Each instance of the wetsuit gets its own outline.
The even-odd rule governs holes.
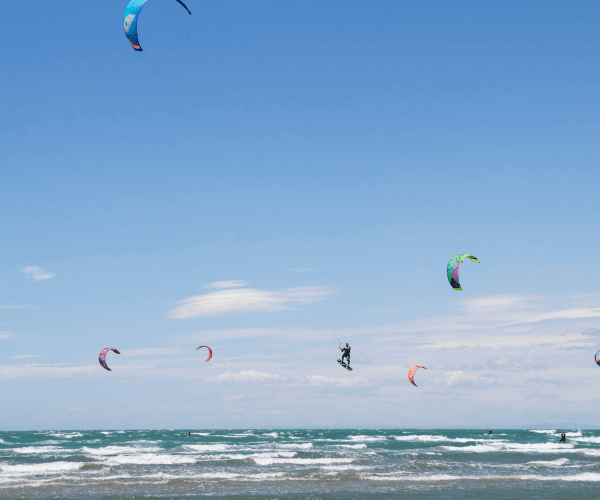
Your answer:
[[[348,359],[347,360],[347,365],[350,365],[350,350],[351,350],[350,346],[345,347],[341,348],[342,353],[342,357],[341,361],[344,362],[344,358]]]
[[[563,431],[563,433],[561,433],[561,438],[559,442],[560,443],[566,443],[566,435]]]

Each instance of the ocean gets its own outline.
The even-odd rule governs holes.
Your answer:
[[[566,444],[559,444],[559,430],[494,430],[491,436],[484,429],[456,430],[189,430],[160,430],[52,431],[0,432],[0,498],[101,498],[105,499],[190,498],[213,497],[220,499],[390,499],[394,498],[495,499],[583,499],[600,497],[600,431],[568,430]]]

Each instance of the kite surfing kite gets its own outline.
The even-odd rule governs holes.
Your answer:
[[[130,0],[125,9],[123,21],[124,25],[124,29],[126,36],[133,48],[137,51],[143,51],[138,40],[138,31],[137,29],[138,17],[143,6],[149,0]],[[191,12],[187,6],[180,0],[175,0],[185,8],[187,12],[191,15]]]
[[[212,349],[210,347],[206,346],[200,346],[196,348],[198,350],[203,347],[207,348],[209,352],[209,356],[206,360],[207,363],[212,357]]]
[[[600,350],[598,351],[597,351],[595,355],[595,359],[596,363],[600,366]]]
[[[454,290],[462,290],[459,281],[459,269],[464,259],[468,258],[474,262],[479,263],[479,260],[475,257],[471,255],[467,254],[455,254],[452,258],[448,264],[447,269],[447,274],[448,280]]]
[[[104,368],[109,371],[113,371],[107,366],[106,361],[106,357],[107,353],[111,350],[117,354],[121,354],[120,353],[117,349],[113,348],[105,348],[100,352],[99,357],[99,362],[103,368]]]
[[[410,369],[408,373],[408,378],[411,383],[416,387],[418,387],[416,383],[414,381],[414,375],[417,369],[421,368],[426,369],[428,369],[427,368],[423,366],[416,365],[411,368]]]

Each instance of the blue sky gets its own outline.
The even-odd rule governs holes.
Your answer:
[[[0,22],[0,340],[0,397],[10,409],[0,424],[6,429],[65,428],[371,426],[519,426],[551,421],[593,423],[598,407],[593,398],[600,371],[593,361],[600,321],[597,250],[599,245],[598,14],[597,2],[483,3],[315,1],[189,2],[191,17],[173,0],[150,0],[140,15],[139,30],[144,53],[133,52],[122,31],[123,2],[34,2],[5,4]],[[461,275],[465,293],[453,292],[446,281],[445,264],[458,251],[477,255],[482,264],[467,263]],[[349,375],[337,366],[336,342],[322,313],[353,348],[354,371]],[[405,373],[413,363],[427,366],[417,390],[408,383]],[[100,367],[96,357],[103,347],[118,347],[122,355],[108,354],[111,374]],[[213,345],[214,359],[205,364],[195,346]],[[421,407],[428,417],[415,417],[412,405]]]

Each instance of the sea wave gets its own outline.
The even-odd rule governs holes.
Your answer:
[[[164,451],[164,449],[159,447],[123,446],[112,445],[107,447],[95,448],[83,447],[81,450],[84,454],[94,456],[99,456],[127,454],[150,453]]]
[[[290,464],[303,465],[331,464],[340,463],[350,463],[354,460],[351,458],[259,458],[257,457],[252,460],[258,465]]]
[[[188,455],[158,454],[144,453],[143,454],[127,455],[120,455],[103,458],[104,463],[111,465],[123,465],[127,464],[136,465],[164,465],[187,464],[192,464],[196,462],[196,458],[192,456]]]
[[[59,447],[60,446],[23,446],[25,447],[13,448],[12,447],[11,451],[22,454],[31,454],[54,453],[71,453],[72,450]]]
[[[348,439],[352,441],[373,442],[378,442],[387,441],[389,437],[385,436],[373,436],[361,435],[357,435],[355,436],[348,436]]]
[[[470,446],[456,447],[458,446],[443,446],[440,448],[450,451],[456,451],[464,453],[479,453],[502,452],[525,453],[557,453],[569,451],[574,451],[574,445],[570,444],[548,443],[513,443],[503,441],[499,442],[491,442],[488,444],[478,444]]]

